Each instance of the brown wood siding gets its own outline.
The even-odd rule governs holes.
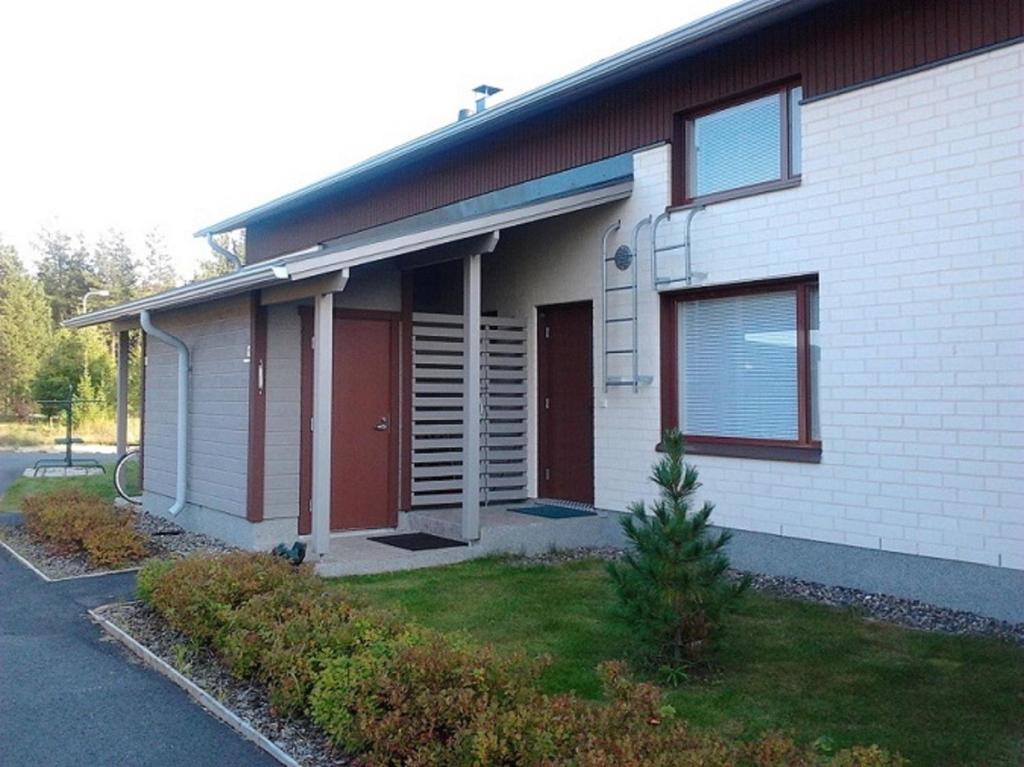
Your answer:
[[[672,139],[675,113],[799,76],[807,100],[1024,36],[1024,0],[837,0],[798,17],[585,98],[580,101],[416,161],[321,202],[249,224],[246,244],[252,261],[261,260],[498,189]]]

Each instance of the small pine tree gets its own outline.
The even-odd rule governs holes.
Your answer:
[[[700,486],[697,470],[684,462],[683,438],[677,430],[665,432],[663,443],[667,454],[654,466],[651,478],[660,488],[660,497],[648,511],[643,501],[630,506],[631,514],[620,521],[629,546],[622,560],[609,564],[609,571],[619,598],[624,616],[639,633],[646,652],[656,664],[675,670],[682,669],[706,660],[721,632],[721,618],[748,586],[749,579],[731,580],[725,575],[730,563],[723,549],[731,538],[728,532],[713,534],[707,525],[714,506],[706,501],[698,511],[691,510],[691,497]]]

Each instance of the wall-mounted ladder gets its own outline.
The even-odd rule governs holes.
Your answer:
[[[621,222],[617,221],[605,230],[602,240],[602,357],[603,386],[605,391],[612,387],[630,387],[636,392],[641,384],[651,384],[652,376],[641,376],[639,371],[638,276],[639,238],[642,228],[651,224],[651,216],[647,216],[636,224],[633,230],[632,250],[625,244],[619,246],[612,255],[608,253],[611,236],[621,228]],[[625,313],[620,301],[614,301],[615,297],[628,292],[629,299]],[[609,347],[609,335],[615,335],[615,342]],[[610,305],[615,303],[614,312]]]
[[[681,284],[690,285],[695,277],[706,278],[706,274],[696,274],[692,272],[691,241],[691,231],[693,218],[706,208],[702,204],[688,209],[683,240],[659,246],[658,235],[662,224],[671,222],[672,211],[666,211],[655,218],[650,235],[652,287],[657,290],[671,286],[675,287]],[[683,250],[681,263],[662,257]]]

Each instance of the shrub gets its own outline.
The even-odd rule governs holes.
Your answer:
[[[145,539],[135,528],[130,514],[99,497],[75,488],[27,496],[21,503],[26,530],[30,536],[60,553],[85,553],[92,565],[99,567],[120,567],[141,559],[146,554]]]
[[[629,547],[620,562],[609,563],[609,570],[625,616],[636,629],[654,663],[677,669],[705,660],[721,630],[720,618],[747,586],[748,581],[732,582],[725,576],[729,563],[723,550],[730,537],[727,531],[714,536],[707,527],[714,506],[706,501],[699,511],[691,511],[691,498],[700,485],[697,470],[683,461],[683,439],[677,430],[669,430],[664,435],[665,457],[654,466],[652,479],[660,489],[660,498],[648,512],[643,501],[631,506],[632,514],[621,519]]]
[[[139,575],[139,595],[192,639],[214,649],[235,675],[264,682],[279,713],[307,712],[339,748],[360,756],[358,764],[383,766],[458,767],[474,765],[549,767],[644,767],[746,765],[753,767],[898,767],[902,761],[875,747],[840,752],[831,763],[813,750],[775,733],[742,745],[691,728],[665,703],[658,687],[629,679],[621,663],[606,663],[600,669],[607,702],[583,701],[572,695],[546,696],[537,689],[537,676],[543,664],[472,645],[466,638],[433,632],[363,606],[310,574],[266,554],[237,553],[148,565]]]
[[[330,659],[352,653],[360,646],[376,637],[391,637],[398,633],[400,626],[386,614],[360,610],[341,591],[328,589],[317,578],[296,576],[293,581],[274,590],[254,597],[231,613],[214,644],[231,671],[238,676],[252,676],[267,684],[272,706],[281,713],[292,714],[305,711],[314,682]]]
[[[519,709],[538,700],[535,683],[538,666],[521,657],[500,657],[490,648],[476,648],[463,641],[419,629],[366,645],[347,657],[337,657],[325,670],[314,689],[311,708],[314,719],[338,742],[348,749],[366,750],[370,763],[384,765],[496,764],[493,744],[484,741],[493,721],[507,711]]]
[[[171,560],[152,560],[142,567],[136,577],[136,587],[137,595],[142,602],[151,607],[153,606],[153,590],[158,580],[174,566],[175,562]]]
[[[230,617],[230,611],[259,594],[271,592],[289,582],[296,573],[290,564],[269,554],[255,554],[243,552],[232,552],[221,555],[190,557],[179,562],[158,577],[152,585],[152,604],[173,627],[202,642],[211,643]]]

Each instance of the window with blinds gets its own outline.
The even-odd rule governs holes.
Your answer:
[[[693,199],[732,195],[738,190],[756,191],[768,186],[797,179],[802,171],[801,148],[800,101],[803,93],[799,85],[776,89],[765,95],[723,108],[691,115],[686,120],[686,199]]]
[[[693,121],[694,196],[703,196],[781,178],[781,101],[777,94],[748,102],[700,117]]]
[[[681,302],[679,306],[679,344],[680,417],[683,432],[688,435],[795,441],[799,436],[799,409],[796,294],[792,291]]]

